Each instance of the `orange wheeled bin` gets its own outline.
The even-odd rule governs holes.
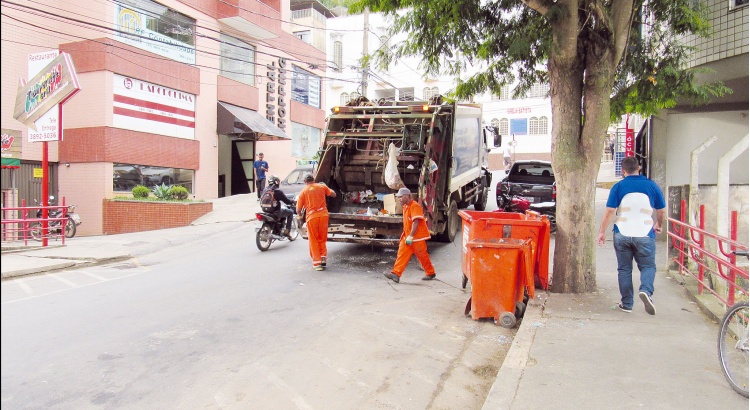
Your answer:
[[[549,258],[550,222],[546,217],[529,210],[525,214],[509,212],[491,212],[462,210],[458,212],[462,219],[462,266],[464,274],[462,286],[466,288],[466,282],[471,279],[468,274],[467,244],[472,240],[486,238],[501,238],[532,239],[534,252],[534,283],[536,287],[547,290],[549,286]]]
[[[533,262],[533,246],[531,240],[527,239],[499,238],[480,238],[469,241],[466,245],[469,267],[468,271],[472,286],[471,297],[467,303],[466,314],[470,311],[473,319],[492,318],[503,327],[511,328],[516,325],[516,317],[521,315],[525,309],[525,296],[534,297]]]

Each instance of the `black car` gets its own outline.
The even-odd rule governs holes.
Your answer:
[[[519,160],[513,164],[507,176],[497,184],[496,193],[499,207],[501,194],[507,195],[508,197],[517,196],[527,200],[531,203],[550,202],[554,202],[556,194],[554,173],[550,161],[528,160]]]

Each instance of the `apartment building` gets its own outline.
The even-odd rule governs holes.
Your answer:
[[[202,200],[255,191],[252,162],[258,152],[263,152],[273,174],[284,177],[309,150],[309,134],[322,130],[325,120],[325,91],[321,85],[325,74],[326,54],[293,34],[290,0],[41,0],[37,2],[3,2],[2,128],[4,141],[13,139],[16,169],[2,169],[3,205],[8,206],[40,198],[43,137],[13,117],[19,79],[30,79],[59,53],[69,53],[80,85],[80,92],[63,105],[62,116],[43,119],[54,140],[47,143],[51,178],[50,193],[77,205],[77,211],[86,222],[78,228],[80,236],[102,234],[102,200],[127,195],[135,185],[175,184],[186,187],[193,198]]]

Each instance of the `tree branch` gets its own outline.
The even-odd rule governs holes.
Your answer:
[[[539,0],[522,0],[522,1],[525,5],[541,14],[543,17],[548,12],[549,8],[545,5],[543,1]]]
[[[618,66],[623,56],[628,45],[633,20],[635,16],[634,0],[620,0],[614,1],[611,7],[611,19],[614,37],[614,67]]]

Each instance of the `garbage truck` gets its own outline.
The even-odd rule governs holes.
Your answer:
[[[490,144],[500,145],[494,128],[482,127],[482,107],[477,104],[442,103],[442,98],[434,98],[431,102],[407,101],[373,103],[361,97],[345,106],[333,107],[321,146],[315,181],[324,183],[337,192],[336,198],[328,198],[329,222],[328,241],[367,244],[397,248],[402,229],[402,218],[400,205],[394,195],[400,187],[410,188],[413,198],[423,207],[428,228],[435,239],[451,243],[462,225],[457,210],[473,205],[475,210],[485,210],[491,182],[491,173],[487,167]]]

